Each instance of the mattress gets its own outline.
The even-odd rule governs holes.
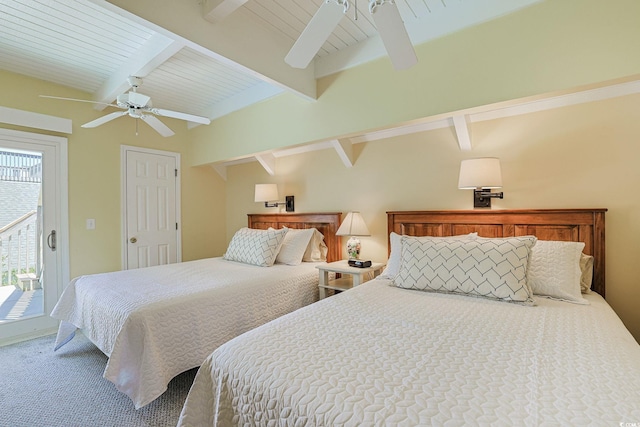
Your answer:
[[[235,338],[214,351],[201,366],[181,413],[179,426],[275,425],[282,426],[433,426],[501,425],[506,426],[575,425],[619,425],[640,420],[640,347],[607,303],[596,293],[585,295],[590,305],[580,305],[536,297],[532,307],[460,295],[437,294],[391,287],[388,279],[378,278],[363,285],[280,318]]]
[[[70,340],[78,327],[103,352],[109,357],[104,376],[132,399],[137,409],[145,405],[164,393],[170,380],[180,373],[200,365],[215,348],[236,336],[287,313],[318,300],[318,271],[315,263],[305,263],[295,266],[277,264],[271,267],[261,267],[214,258],[195,261],[85,276],[74,279],[66,288],[50,316],[61,320],[56,343],[56,351]]]

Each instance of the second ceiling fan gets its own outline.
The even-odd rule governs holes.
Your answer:
[[[351,5],[349,0],[323,0],[322,4],[305,28],[285,58],[285,62],[295,68],[306,68],[336,27]],[[409,68],[417,63],[417,59],[414,49],[394,0],[369,0],[369,9],[378,32],[393,65],[395,69],[400,70]]]
[[[133,118],[142,120],[162,136],[167,137],[174,135],[173,131],[155,116],[164,116],[206,125],[211,124],[208,118],[180,112],[153,107],[149,96],[137,92],[137,88],[142,84],[142,78],[135,76],[129,76],[127,81],[131,87],[130,91],[117,96],[116,104],[52,96],[40,95],[40,97],[91,103],[119,108],[125,111],[116,111],[84,124],[80,127],[87,128],[94,128],[110,121],[127,115]],[[136,135],[137,133],[137,121],[136,123]]]

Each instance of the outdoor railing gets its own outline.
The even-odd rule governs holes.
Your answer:
[[[39,183],[42,179],[42,155],[0,151],[0,180],[6,181],[29,182]]]
[[[40,249],[37,222],[37,211],[32,211],[2,228],[0,228],[0,275],[1,281],[0,285],[16,285],[18,281],[15,274],[32,273],[38,274],[39,256]]]

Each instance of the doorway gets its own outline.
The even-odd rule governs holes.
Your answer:
[[[180,211],[180,176],[179,172],[180,154],[176,153],[129,146],[121,146],[123,185],[123,269],[129,269],[181,262]]]
[[[2,129],[0,130],[0,345],[32,337],[54,332],[58,324],[49,315],[68,280],[67,211],[67,190],[66,181],[67,165],[66,138]]]

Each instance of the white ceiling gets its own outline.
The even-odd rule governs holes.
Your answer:
[[[300,92],[284,78],[277,80],[266,77],[271,61],[285,61],[281,53],[288,51],[320,5],[322,0],[180,0],[200,8],[202,16],[210,26],[220,26],[233,17],[234,29],[247,35],[238,44],[236,49],[252,49],[246,41],[268,33],[281,45],[276,54],[253,55],[251,68],[184,38],[117,7],[118,0],[0,0],[0,68],[88,92],[86,99],[111,104],[118,95],[129,89],[126,79],[130,74],[144,77],[140,92],[151,97],[155,107],[203,116],[212,120],[285,91]],[[541,0],[396,0],[413,45],[510,13]],[[369,1],[359,0],[357,8],[353,5],[311,64],[317,78],[386,55],[367,10]]]

